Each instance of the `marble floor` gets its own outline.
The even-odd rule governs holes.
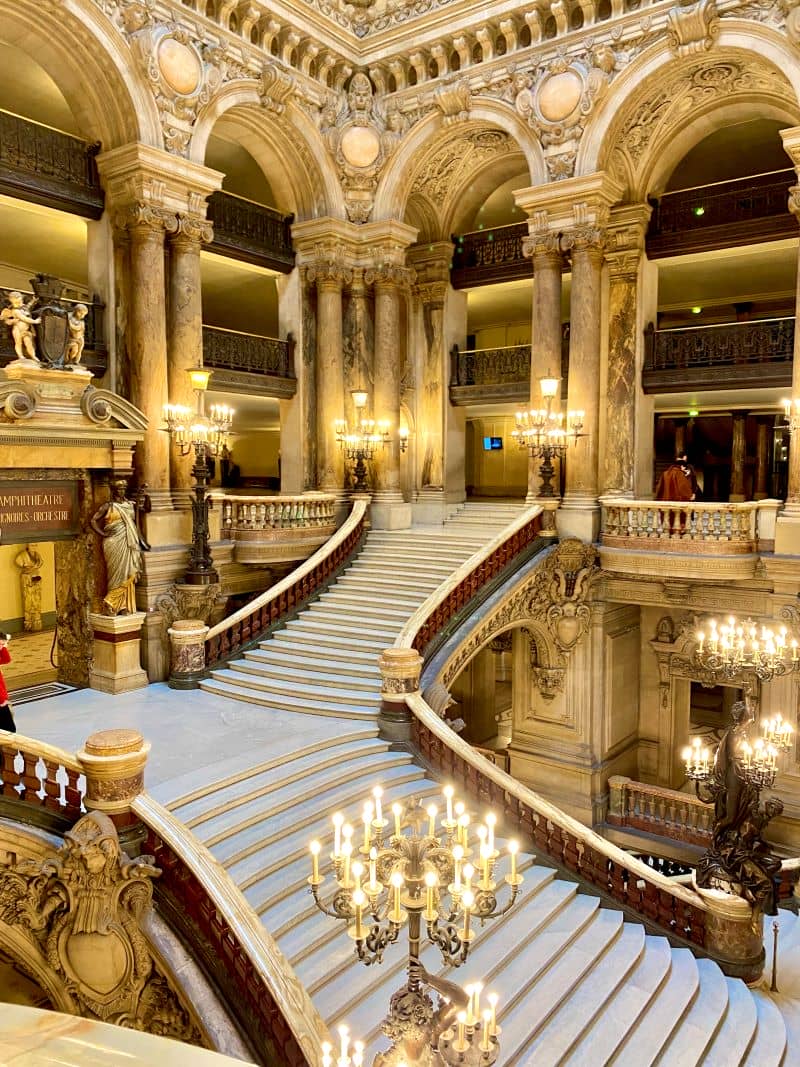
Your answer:
[[[125,727],[138,729],[151,744],[146,773],[146,788],[162,804],[207,783],[251,766],[268,757],[296,751],[310,741],[337,736],[343,727],[340,720],[297,714],[248,705],[198,690],[176,691],[161,683],[134,692],[112,696],[92,690],[77,690],[16,708],[15,716],[18,732],[73,752],[80,748],[88,736],[96,730]]]
[[[9,643],[9,651],[12,657],[11,663],[3,667],[3,675],[10,692],[30,686],[56,680],[57,672],[50,662],[50,654],[53,642],[53,630],[48,630],[35,633],[14,635]]]

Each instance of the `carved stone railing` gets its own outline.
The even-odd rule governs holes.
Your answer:
[[[213,385],[219,389],[255,390],[262,395],[272,395],[282,398],[291,398],[297,389],[294,365],[295,340],[290,333],[286,340],[203,325],[203,365],[214,370]]]
[[[244,563],[265,563],[303,559],[326,542],[336,529],[336,497],[331,494],[314,493],[297,496],[276,496],[242,495],[211,493],[210,497],[221,510],[221,537],[234,541],[234,560]]]
[[[0,192],[9,196],[39,203],[88,218],[99,219],[103,213],[104,197],[96,165],[96,156],[100,145],[89,145],[82,140],[5,111],[0,111]]]
[[[642,377],[644,391],[649,393],[672,392],[679,388],[710,389],[742,387],[790,386],[791,380],[795,321],[793,317],[777,318],[703,326],[655,330],[651,324],[645,331],[645,354]]]
[[[414,649],[427,661],[447,637],[451,625],[469,607],[474,607],[476,597],[485,595],[497,582],[510,563],[518,566],[536,547],[542,526],[542,508],[538,505],[527,509],[494,538],[470,557],[447,579],[437,587],[409,619],[396,639],[394,648]]]
[[[788,169],[666,193],[654,201],[646,242],[648,258],[655,258],[796,236],[796,222],[787,207],[789,187],[797,182],[795,170]]]
[[[205,656],[206,668],[227,659],[297,612],[311,598],[319,594],[360,547],[366,532],[366,515],[368,500],[361,498],[355,501],[350,515],[337,532],[314,554],[282,580],[229,617],[210,629],[205,640]]]
[[[71,821],[77,820],[84,811],[83,800],[86,790],[82,769],[72,755],[47,744],[24,736],[0,732],[0,775],[1,779],[0,796],[29,806],[34,809],[61,815]]]
[[[659,552],[718,555],[738,555],[773,550],[775,522],[780,501],[775,500],[734,503],[695,502],[675,502],[602,497],[601,543],[604,547],[643,549]]]
[[[581,824],[494,765],[451,730],[427,703],[418,691],[405,697],[413,716],[412,742],[427,764],[482,805],[489,805],[498,813],[505,832],[522,834],[540,851],[623,906],[689,943],[703,947],[706,942],[706,907],[702,899],[691,889],[678,885]]]
[[[213,224],[213,239],[210,246],[211,250],[230,257],[257,264],[287,274],[294,268],[295,254],[292,243],[291,225],[295,217],[224,191],[218,191],[211,194],[208,201],[208,218]]]
[[[526,404],[530,393],[531,345],[508,346],[499,348],[461,351],[455,344],[451,350],[450,400],[455,404],[464,404],[494,400],[511,400]]]
[[[641,783],[623,776],[611,776],[609,780],[609,804],[606,820],[610,825],[635,829],[689,844],[707,846],[710,842],[714,816],[713,807],[705,804],[693,794]]]
[[[531,261],[522,255],[522,241],[528,234],[528,223],[515,223],[508,225],[453,236],[454,248],[451,271],[451,282],[455,289],[519,278],[532,278]]]
[[[70,309],[81,302],[87,307],[88,313],[84,319],[85,333],[84,349],[81,364],[91,370],[96,379],[102,377],[107,369],[108,353],[104,335],[104,317],[105,305],[95,297],[93,300],[61,297],[58,302]],[[0,323],[0,366],[4,366],[17,358],[15,352],[10,328],[4,323]],[[0,288],[0,308],[8,306],[7,298],[12,289]],[[21,291],[26,303],[34,297],[33,291],[27,290],[16,290]]]
[[[321,1067],[320,1042],[329,1039],[326,1027],[304,987],[259,918],[226,871],[210,853],[172,814],[143,792],[134,800],[131,808],[147,829],[141,850],[154,857],[161,874],[156,884],[160,911],[167,913],[171,923],[177,927],[197,953],[253,1046],[260,1051],[259,1062],[290,1067]]]

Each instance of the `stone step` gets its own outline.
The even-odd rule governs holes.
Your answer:
[[[744,983],[737,979],[725,978],[729,998],[726,1015],[716,1034],[713,1042],[703,1060],[703,1067],[730,1067],[744,1063],[749,1049],[754,1039],[758,1022],[758,1017],[755,1001]]]
[[[307,648],[319,649],[320,658],[328,651],[336,650],[336,655],[341,656],[345,654],[353,657],[353,662],[362,661],[362,654],[376,664],[381,651],[395,642],[393,641],[385,642],[381,639],[372,641],[358,638],[320,632],[301,628],[299,624],[275,633],[272,639],[280,647],[301,645]],[[266,643],[262,643],[262,647],[266,647]]]
[[[474,552],[467,549],[462,550],[446,548],[436,545],[415,544],[407,546],[365,547],[353,562],[353,566],[366,562],[387,566],[393,563],[404,563],[411,567],[417,564],[423,564],[427,567],[439,569],[446,568],[454,569],[464,563]]]
[[[229,798],[250,787],[252,783],[264,776],[289,778],[299,766],[313,765],[315,759],[323,762],[332,758],[341,759],[342,751],[379,750],[387,751],[390,745],[377,736],[377,728],[367,728],[353,723],[349,729],[311,742],[289,753],[282,753],[258,764],[249,763],[246,768],[238,767],[232,773],[193,789],[189,792],[175,797],[166,806],[189,825],[194,817],[223,803]]]
[[[365,751],[306,771],[305,778],[293,778],[271,790],[268,784],[253,789],[245,795],[227,803],[216,811],[208,813],[192,827],[196,835],[209,849],[240,834],[257,824],[268,824],[271,829],[281,816],[287,815],[311,796],[322,795],[338,787],[346,788],[349,783],[370,778],[376,780],[386,771],[409,768],[412,762],[409,753],[397,752]]]
[[[317,702],[312,706],[306,702],[299,701],[291,702],[286,697],[272,698],[266,693],[259,693],[255,688],[242,686],[228,678],[225,671],[214,671],[211,678],[201,680],[200,687],[204,691],[252,705],[260,705],[266,709],[273,708],[293,711],[300,714],[375,722],[376,714],[375,709],[365,709],[349,708],[344,705],[333,705],[323,706],[322,702]]]
[[[363,623],[356,624],[343,613],[331,613],[331,615],[315,615],[312,619],[310,610],[295,620],[290,620],[286,625],[286,630],[293,633],[301,632],[309,634],[337,636],[353,635],[358,641],[370,639],[374,642],[383,642],[380,647],[386,647],[393,643],[402,626],[393,627],[388,624],[375,628]]]
[[[264,863],[267,849],[273,849],[276,856],[283,857],[286,847],[286,836],[304,831],[306,849],[314,834],[308,827],[322,827],[331,812],[361,803],[378,781],[387,788],[401,792],[400,787],[410,782],[415,783],[417,790],[424,775],[421,769],[408,762],[401,765],[389,767],[365,765],[361,776],[337,783],[334,775],[323,790],[311,797],[306,790],[304,804],[297,804],[273,818],[255,822],[218,842],[212,849],[215,858],[227,868],[231,868],[255,853],[261,853],[259,862]],[[230,871],[237,883],[253,871],[239,869],[235,875]]]
[[[669,975],[647,1008],[628,1029],[623,1042],[611,1062],[620,1067],[648,1067],[656,1061],[663,1047],[667,1044],[673,1031],[690,1007],[699,989],[699,972],[694,958],[689,949],[672,949],[672,964]]]
[[[672,1034],[658,1061],[660,1067],[692,1067],[705,1062],[705,1053],[723,1022],[728,1009],[728,989],[725,977],[715,962],[700,957],[696,961],[699,977],[699,988],[690,1008]]]
[[[666,938],[647,936],[643,952],[623,985],[615,990],[610,1000],[605,1004],[601,1016],[592,1022],[562,1061],[565,1067],[596,1067],[609,1062],[613,1054],[624,1038],[628,1028],[650,1002],[669,975],[672,963],[670,946]]]
[[[348,648],[346,662],[343,658],[341,646],[336,639],[330,639],[322,643],[314,642],[313,647],[308,640],[302,638],[302,632],[289,632],[282,630],[274,633],[268,640],[263,642],[250,652],[254,654],[265,654],[288,658],[311,658],[314,662],[331,660],[342,664],[342,670],[347,665],[352,665],[352,670],[359,673],[364,669],[368,670],[372,668],[378,671],[376,653],[370,648],[365,649],[356,647]]]
[[[380,686],[355,692],[349,686],[344,689],[342,680],[337,680],[337,686],[325,684],[317,685],[310,678],[277,680],[264,673],[258,666],[250,661],[236,661],[226,669],[212,672],[211,677],[222,677],[234,684],[247,687],[274,696],[277,705],[283,706],[284,699],[290,700],[289,708],[294,709],[296,701],[304,701],[313,705],[318,703],[327,708],[340,704],[350,709],[377,712],[380,706]]]
[[[325,593],[309,608],[308,618],[330,617],[334,615],[341,617],[356,618],[361,622],[377,621],[381,625],[385,623],[391,626],[398,624],[402,626],[419,605],[415,602],[410,606],[397,605],[392,597],[378,597],[374,594],[348,594],[338,590]]]
[[[193,831],[222,812],[234,810],[256,797],[267,796],[301,779],[307,774],[339,767],[352,760],[365,756],[381,757],[388,753],[389,743],[378,738],[342,738],[322,750],[295,753],[278,761],[263,764],[246,777],[242,776],[226,784],[220,782],[220,789],[175,805],[172,810]]]
[[[786,1019],[775,1003],[766,992],[757,989],[750,992],[755,1004],[758,1021],[755,1034],[746,1058],[743,1063],[743,1067],[792,1067],[800,1062],[800,1049],[787,1032],[793,1015],[797,1014],[797,1007],[789,1003]]]
[[[359,577],[351,569],[342,574],[330,588],[350,592],[359,592],[364,591],[369,593],[392,596],[397,595],[420,603],[440,584],[438,578],[425,581],[414,576],[390,577],[380,575]]]
[[[634,924],[624,924],[616,940],[611,943],[601,957],[592,962],[581,980],[570,990],[567,998],[568,1010],[561,1012],[556,1008],[545,1022],[537,1028],[531,1025],[535,1038],[516,1049],[511,1048],[505,1037],[502,1044],[504,1059],[521,1063],[559,1063],[598,1016],[603,1017],[605,1005],[641,960],[645,946],[645,934],[643,928]],[[568,951],[573,957],[578,947],[574,945]],[[535,1003],[539,1004],[539,995],[533,993]],[[529,1006],[527,995],[521,1008]],[[598,918],[607,914],[601,910],[598,914]],[[548,975],[547,984],[552,980]]]
[[[357,673],[334,672],[332,664],[319,664],[309,657],[266,658],[263,653],[248,652],[242,661],[236,661],[236,670],[257,673],[263,677],[273,679],[276,685],[313,685],[319,687],[339,687],[346,685],[349,692],[379,694],[381,683],[380,672],[376,666],[371,672],[367,667],[356,668]]]

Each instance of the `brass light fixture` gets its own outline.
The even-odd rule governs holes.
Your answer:
[[[545,407],[541,409],[516,412],[516,426],[512,433],[519,446],[528,450],[530,457],[541,459],[540,474],[540,496],[552,498],[556,494],[551,482],[554,474],[553,460],[557,458],[563,462],[569,442],[576,443],[579,438],[587,435],[581,432],[586,413],[578,410],[568,412],[565,427],[563,413],[554,409],[554,403],[558,395],[561,379],[548,373],[538,380]]]
[[[337,441],[346,458],[354,463],[355,493],[363,493],[367,491],[367,463],[372,461],[377,450],[384,447],[390,441],[388,421],[377,422],[365,415],[369,395],[364,390],[354,390],[351,395],[356,414],[356,425],[352,428],[345,419],[337,420],[334,425]]]

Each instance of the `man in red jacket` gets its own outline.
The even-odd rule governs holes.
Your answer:
[[[16,732],[16,728],[11,710],[8,701],[8,693],[6,685],[1,672],[0,673],[0,730],[12,732]],[[0,665],[4,665],[11,662],[11,657],[7,647],[8,641],[8,635],[3,633],[0,637]]]

